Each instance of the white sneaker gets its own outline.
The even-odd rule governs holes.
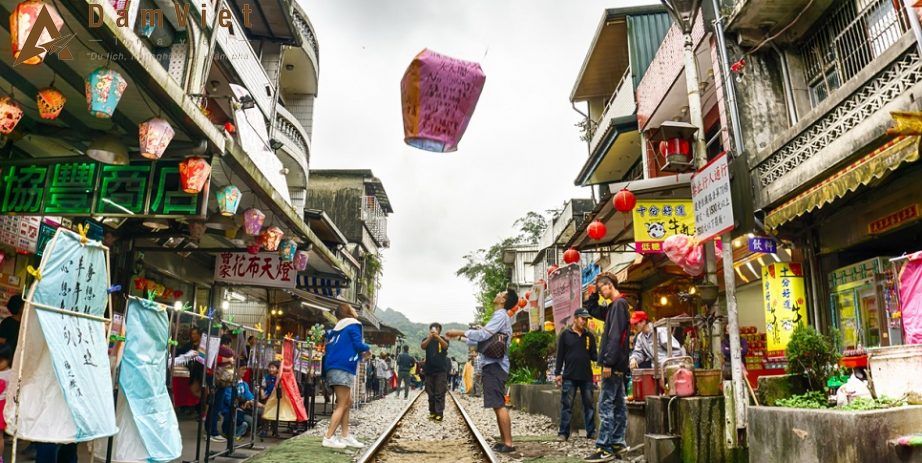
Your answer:
[[[227,441],[228,440],[224,437],[219,435],[214,435],[216,436],[211,436],[210,440],[214,443],[223,443]]]
[[[358,441],[353,435],[349,435],[349,436],[345,438],[339,437],[339,441],[347,446],[355,448],[364,448],[365,444]]]
[[[322,446],[328,448],[339,449],[343,449],[347,447],[346,443],[342,442],[338,437],[334,436],[330,438],[323,437]]]

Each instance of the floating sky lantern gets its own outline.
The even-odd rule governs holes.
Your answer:
[[[580,255],[579,251],[572,247],[563,253],[563,258],[564,262],[568,264],[572,264],[580,261]]]
[[[242,194],[239,189],[239,188],[234,185],[228,185],[216,191],[216,197],[220,213],[224,216],[231,216],[235,215],[242,198]]]
[[[164,153],[173,138],[175,133],[168,121],[158,117],[154,117],[144,122],[139,125],[139,138],[141,155],[146,158],[153,160],[159,159]]]
[[[23,111],[20,105],[10,96],[3,96],[0,100],[0,134],[8,135],[13,131],[23,115]]]
[[[289,239],[283,239],[280,244],[278,250],[280,258],[282,262],[293,262],[294,259],[297,252],[297,244],[293,240]]]
[[[273,226],[268,228],[259,235],[257,241],[265,250],[270,252],[277,251],[281,240],[285,233],[278,227]]]
[[[308,256],[309,256],[308,252],[303,250],[299,250],[295,255],[294,260],[294,267],[296,271],[302,271],[306,270],[308,262]]]
[[[117,72],[109,68],[103,66],[90,73],[85,82],[85,88],[89,111],[93,115],[98,118],[111,118],[127,86],[127,81]]]
[[[211,171],[211,166],[202,158],[194,156],[186,159],[179,164],[180,181],[182,189],[185,193],[194,194],[201,192],[209,178]]]
[[[587,229],[587,234],[591,239],[595,240],[599,240],[603,238],[606,234],[607,230],[606,226],[600,220],[595,220],[591,223],[590,223]]]
[[[50,18],[58,32],[63,28],[64,22],[55,7],[51,4],[36,0],[28,0],[19,3],[10,15],[10,30],[14,65],[23,64],[33,65],[42,63],[47,53],[46,49],[41,47],[35,50],[26,51],[27,56],[35,51],[41,52],[20,61],[20,55],[24,50],[29,37],[38,21],[43,15],[47,15],[46,19]],[[54,40],[49,29],[44,27],[36,40],[36,44],[46,44]]]
[[[425,49],[412,60],[401,81],[401,91],[405,140],[408,145],[424,150],[436,152],[452,152],[457,150],[457,146],[469,123],[485,83],[485,75],[478,63],[456,59]]]
[[[59,91],[53,87],[47,87],[38,92],[36,99],[39,114],[42,119],[53,120],[57,119],[63,109],[66,102],[66,97]]]
[[[265,214],[261,211],[255,208],[249,208],[244,213],[244,229],[246,234],[252,236],[259,235],[265,219]]]
[[[633,210],[636,205],[636,197],[628,188],[624,188],[614,195],[613,204],[617,211],[626,213]]]

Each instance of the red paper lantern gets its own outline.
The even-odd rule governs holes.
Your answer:
[[[620,212],[628,212],[633,210],[636,205],[636,196],[631,191],[625,188],[615,194],[613,201],[615,209]]]
[[[606,226],[602,222],[598,220],[594,220],[587,228],[587,233],[590,238],[594,240],[599,240],[603,238],[606,234],[607,230]]]
[[[563,257],[564,262],[568,264],[572,264],[578,262],[580,259],[580,253],[574,248],[570,248],[564,252]]]
[[[211,172],[211,167],[203,158],[197,157],[190,157],[179,163],[180,180],[181,186],[184,192],[191,194],[196,194],[202,191],[204,186],[208,180]]]
[[[281,240],[285,233],[278,227],[273,226],[268,228],[258,236],[257,241],[266,251],[273,252],[277,251]]]
[[[689,140],[679,137],[661,141],[659,147],[660,154],[668,160],[672,162],[690,162],[692,157],[691,154],[691,144]]]
[[[37,0],[27,0],[18,4],[10,15],[10,31],[14,64],[19,64],[18,60],[35,25],[41,15],[49,15],[56,29],[60,31],[65,23],[52,3],[47,3]],[[33,65],[42,63],[47,53],[43,48],[40,53],[22,61],[21,63]],[[44,44],[53,40],[48,29],[41,31],[36,44]]]
[[[39,91],[36,98],[39,114],[42,119],[53,120],[59,116],[66,102],[66,97],[59,91],[52,87],[48,87]]]
[[[529,290],[530,291],[526,291],[525,295],[525,299],[530,300],[531,298],[531,291]]]
[[[528,302],[527,299],[523,298],[520,298],[518,302],[518,306],[519,308],[523,308],[527,306]]]
[[[547,272],[549,276],[550,275],[554,272],[558,270],[558,266],[556,265],[552,265],[548,268]]]
[[[224,126],[224,130],[228,132],[229,134],[233,134],[236,132],[236,128],[234,124],[230,122],[225,122]]]
[[[254,255],[259,253],[261,247],[257,244],[251,244],[247,246],[247,252]]]

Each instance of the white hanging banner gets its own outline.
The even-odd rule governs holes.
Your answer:
[[[701,243],[734,229],[734,221],[731,197],[730,176],[726,153],[722,153],[711,161],[703,168],[694,174],[691,180],[692,199],[694,207],[695,221],[695,237]]]

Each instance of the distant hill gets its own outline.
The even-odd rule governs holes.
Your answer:
[[[411,321],[403,314],[396,309],[378,309],[375,314],[382,322],[399,330],[404,334],[406,343],[410,346],[410,354],[418,358],[424,358],[424,352],[420,346],[421,341],[428,336],[428,323],[416,323]],[[449,355],[462,363],[467,360],[467,346],[462,342],[452,340],[449,345]],[[443,334],[446,330],[453,329],[468,329],[468,325],[456,323],[443,324]]]

